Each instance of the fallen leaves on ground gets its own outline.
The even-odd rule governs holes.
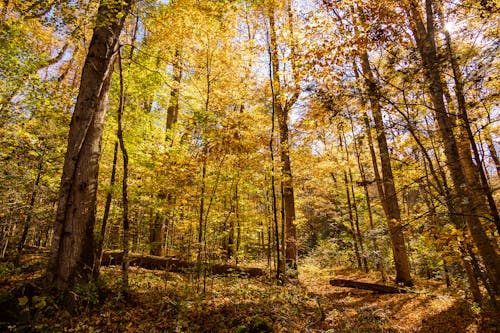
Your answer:
[[[416,284],[416,293],[402,294],[377,294],[367,291],[329,286],[329,279],[333,277],[378,283],[376,276],[348,269],[323,269],[305,265],[300,268],[300,278],[280,288],[270,278],[239,278],[235,276],[218,276],[196,279],[195,274],[181,274],[162,271],[155,271],[132,267],[130,271],[131,296],[127,303],[120,299],[120,267],[102,268],[102,284],[97,288],[80,289],[75,293],[79,306],[71,312],[37,295],[19,301],[18,307],[33,307],[16,323],[10,323],[7,329],[11,331],[68,332],[312,332],[496,332],[499,325],[498,314],[480,309],[458,295],[452,294],[440,283],[419,279]],[[26,273],[20,271],[1,282],[0,291],[4,293],[12,290],[14,283],[22,283],[17,278],[26,278]],[[31,276],[40,276],[42,272],[32,271]]]

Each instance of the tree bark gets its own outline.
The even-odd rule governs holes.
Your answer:
[[[478,216],[477,207],[483,204],[477,202],[477,197],[471,193],[471,185],[464,173],[456,139],[453,130],[453,125],[446,107],[443,96],[444,92],[441,77],[441,68],[434,37],[434,21],[431,0],[426,0],[426,14],[427,28],[423,21],[417,3],[413,0],[406,9],[415,41],[423,63],[424,73],[433,105],[440,135],[443,142],[445,155],[448,167],[454,187],[454,200],[453,205],[457,206],[477,248],[492,279],[495,286],[500,284],[500,260],[495,247],[490,241]]]
[[[279,74],[279,61],[278,54],[274,7],[269,14],[270,26],[270,43],[273,84],[276,95],[274,102],[274,108],[276,113],[278,124],[280,145],[281,169],[282,197],[282,203],[284,211],[284,220],[286,240],[285,247],[285,261],[288,268],[294,271],[297,271],[297,241],[295,219],[295,207],[290,155],[289,133],[288,122],[289,112],[298,95],[294,92],[293,98],[283,104],[281,100],[285,98],[282,95]]]
[[[353,241],[353,248],[357,262],[358,268],[360,269],[362,268],[362,264],[360,252],[359,250],[358,239],[354,225],[353,208],[352,208],[350,191],[349,186],[348,180],[347,173],[348,172],[344,171],[344,182],[346,194],[347,203],[349,218],[350,230],[352,235]]]
[[[67,290],[78,280],[88,281],[92,275],[94,260],[94,240],[93,233],[95,218],[99,163],[101,152],[101,144],[108,92],[120,34],[122,30],[126,15],[129,11],[133,0],[100,2],[96,22],[82,74],[79,92],[71,122],[59,195],[55,229],[46,276],[47,283],[58,289]]]
[[[390,293],[388,294],[397,293],[407,293],[408,291],[403,288],[390,286],[371,283],[361,282],[349,280],[339,279],[332,279],[329,283],[333,286],[361,289],[365,290],[369,290],[380,293]]]
[[[277,197],[276,191],[275,170],[274,140],[277,97],[275,89],[275,84],[279,87],[279,82],[276,82],[276,78],[273,74],[277,67],[277,63],[276,63],[273,44],[270,41],[268,46],[269,60],[269,75],[272,101],[271,130],[269,141],[269,145],[271,168],[271,179],[272,213],[273,222],[272,226],[274,230],[276,257],[276,278],[278,285],[283,284],[284,266],[282,263],[279,235],[279,225],[278,218]],[[272,40],[276,40],[274,36]],[[271,16],[270,21],[271,23]]]
[[[470,170],[479,181],[474,179],[470,182],[476,185],[471,189],[476,192],[478,203],[483,201],[483,195],[486,196],[490,213],[496,226],[498,232],[500,235],[500,216],[489,184],[483,167],[483,163],[473,134],[471,128],[467,110],[464,89],[463,78],[452,47],[451,37],[448,31],[444,30],[447,53],[452,69],[455,86],[455,93],[458,105],[459,117],[461,121],[461,128],[465,133],[464,137],[468,139],[468,144],[463,144],[467,149],[462,155],[462,160],[466,162],[470,165]],[[473,163],[470,152],[470,148],[472,148],[475,164]]]
[[[122,220],[123,224],[122,245],[123,254],[122,267],[122,292],[125,297],[128,297],[129,291],[128,277],[129,257],[129,229],[128,206],[128,153],[125,145],[123,133],[123,118],[125,99],[124,90],[123,73],[122,64],[121,51],[119,48],[118,53],[118,61],[120,85],[120,98],[118,114],[118,129],[117,134],[119,141],[120,149],[122,153],[123,163],[122,194]]]
[[[394,180],[387,141],[385,128],[383,122],[380,100],[380,93],[374,76],[370,67],[368,55],[365,49],[361,55],[361,67],[366,86],[371,109],[377,135],[376,137],[378,144],[382,170],[382,180],[383,194],[381,198],[384,207],[388,225],[396,271],[396,281],[407,286],[412,286],[413,284],[410,274],[410,268],[405,239],[402,228],[400,210]]]
[[[493,139],[490,133],[487,133],[486,137],[486,141],[490,155],[491,159],[493,160],[498,178],[500,178],[500,159],[496,150],[495,147]]]
[[[167,109],[166,132],[166,137],[167,141],[173,139],[168,136],[171,135],[167,132],[172,129],[173,125],[177,123],[179,107],[180,86],[182,78],[181,55],[178,47],[175,51],[175,58],[173,64],[173,77],[174,81],[172,89],[170,94],[170,98],[169,105]]]
[[[116,170],[118,155],[118,151],[119,145],[117,140],[114,144],[113,155],[113,161],[110,180],[110,188],[106,195],[105,205],[104,210],[101,228],[96,244],[95,261],[96,272],[97,274],[100,264],[100,258],[101,258],[105,235],[112,201],[112,192],[116,179]]]

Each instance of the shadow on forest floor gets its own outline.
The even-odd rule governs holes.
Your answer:
[[[299,281],[286,287],[278,287],[268,278],[241,279],[234,276],[209,277],[205,280],[197,280],[191,275],[148,270],[134,267],[130,269],[131,300],[127,302],[119,301],[120,267],[106,267],[102,273],[103,284],[99,287],[82,285],[75,293],[79,306],[71,313],[40,295],[30,295],[26,304],[19,307],[29,311],[15,321],[4,322],[3,328],[15,332],[62,331],[79,332],[309,332],[494,332],[499,322],[492,313],[476,311],[462,298],[435,291],[416,294],[377,294],[367,291],[329,286],[328,280],[333,276],[358,280],[369,279],[369,276],[346,270],[320,270],[316,268],[303,268]],[[27,279],[27,275],[20,270],[10,276],[0,290],[5,291]],[[22,294],[11,295],[11,306],[25,302]],[[32,277],[40,276],[40,272],[31,272]],[[202,293],[204,283],[206,292]]]

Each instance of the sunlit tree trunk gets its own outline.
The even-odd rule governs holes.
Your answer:
[[[465,133],[459,137],[465,142],[461,145],[465,148],[462,154],[462,160],[467,167],[464,171],[470,170],[471,178],[470,183],[475,185],[472,189],[478,197],[476,202],[481,203],[485,200],[481,197],[484,195],[487,200],[489,211],[500,235],[500,216],[489,184],[483,167],[483,163],[471,128],[467,110],[466,101],[464,91],[464,85],[462,76],[453,48],[450,34],[446,29],[442,31],[445,37],[446,48],[448,59],[451,65],[455,87],[455,92],[458,108],[458,117],[460,121],[460,130]],[[472,147],[474,163],[470,153]]]
[[[418,5],[415,1],[411,1],[408,10],[408,15],[417,47],[423,63],[424,73],[433,105],[440,135],[443,142],[445,155],[448,167],[454,187],[454,200],[453,205],[457,206],[477,248],[492,279],[495,286],[500,284],[500,261],[495,247],[490,241],[478,216],[477,207],[481,205],[475,202],[478,198],[471,193],[471,186],[464,173],[456,139],[453,130],[453,125],[446,107],[443,96],[443,84],[440,76],[441,70],[434,37],[434,26],[431,0],[426,0],[426,14],[427,28],[424,23]]]
[[[486,133],[486,138],[485,140],[487,144],[491,159],[493,160],[498,178],[500,178],[500,159],[496,150],[493,139],[490,133]]]
[[[108,92],[120,34],[122,30],[125,18],[131,7],[132,0],[124,1],[101,1],[98,11],[96,22],[82,74],[80,88],[71,123],[61,182],[55,228],[46,277],[47,283],[59,289],[68,289],[78,280],[87,280],[91,278],[94,262],[94,231],[99,163],[101,152],[101,143]]]
[[[406,244],[401,222],[401,215],[393,176],[389,150],[387,142],[386,133],[383,121],[380,102],[380,95],[375,78],[370,67],[368,55],[365,50],[361,55],[361,67],[369,100],[376,131],[376,137],[379,149],[382,172],[382,182],[383,192],[381,196],[389,230],[396,271],[396,282],[409,286],[413,285],[410,274],[410,269],[409,260],[406,248]]]
[[[278,124],[280,144],[281,172],[282,196],[282,204],[284,212],[285,238],[285,259],[287,267],[293,271],[297,271],[297,241],[295,219],[295,206],[293,184],[290,155],[289,132],[288,123],[290,110],[298,97],[297,92],[294,92],[293,98],[289,100],[284,96],[280,84],[278,51],[274,7],[270,11],[269,15],[270,29],[270,42],[273,84],[276,97],[274,100],[274,108],[276,113]],[[288,1],[287,11],[289,16],[291,15]],[[290,56],[294,62],[294,55]]]

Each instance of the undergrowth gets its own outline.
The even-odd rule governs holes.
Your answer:
[[[310,263],[301,265],[299,279],[282,287],[276,286],[273,280],[267,277],[249,279],[232,276],[207,277],[205,281],[196,279],[194,275],[148,270],[132,267],[130,274],[131,295],[127,302],[120,297],[120,267],[106,267],[102,269],[101,280],[95,283],[77,285],[71,292],[75,302],[74,308],[63,307],[57,296],[44,295],[39,283],[40,271],[31,271],[29,279],[21,270],[10,269],[9,278],[2,277],[0,288],[0,331],[15,332],[252,332],[494,332],[499,324],[498,315],[491,310],[481,308],[446,290],[443,286],[423,280],[417,282],[418,294],[385,295],[352,289],[332,287],[327,283],[331,277],[373,281],[376,274],[371,275],[348,269],[334,269],[322,268]],[[44,267],[39,264],[25,267]]]

